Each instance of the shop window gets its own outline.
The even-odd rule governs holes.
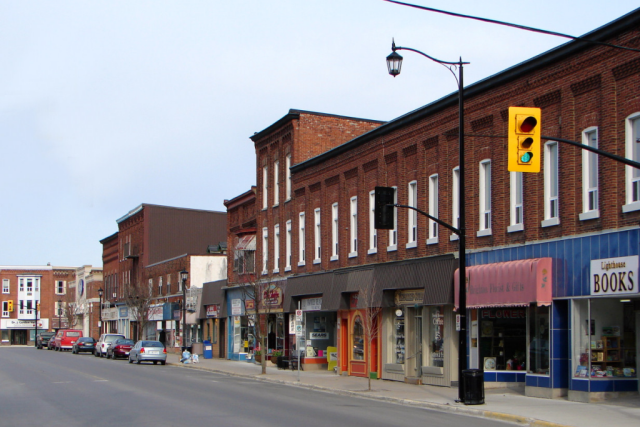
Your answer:
[[[445,353],[444,348],[444,308],[441,306],[435,306],[429,308],[430,317],[427,324],[430,325],[430,347],[428,350],[427,365],[434,367],[444,367],[444,357]]]
[[[636,338],[635,315],[632,303],[627,300],[608,298],[587,300],[574,300],[572,304],[574,313],[572,329],[573,335],[572,356],[574,377],[608,378],[613,377],[636,377]]]
[[[498,370],[526,370],[527,344],[527,338],[526,308],[507,308],[479,309],[480,335],[479,345],[480,355],[480,361],[485,371]]]
[[[530,309],[529,324],[529,367],[528,372],[536,374],[549,375],[550,346],[549,333],[550,320],[549,307],[533,307]]]
[[[395,364],[405,364],[405,323],[404,310],[398,309],[395,314],[396,314],[394,321],[395,347]]]
[[[353,350],[352,359],[355,360],[360,361],[364,360],[364,330],[362,320],[360,316],[356,316],[354,322],[352,338],[352,346]]]

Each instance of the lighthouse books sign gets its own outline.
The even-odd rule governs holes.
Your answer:
[[[634,294],[638,294],[638,256],[631,256],[627,257],[621,257],[595,260],[591,260],[590,292],[592,296],[608,296]]]

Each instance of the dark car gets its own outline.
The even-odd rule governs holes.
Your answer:
[[[81,352],[88,352],[93,354],[95,352],[96,340],[92,337],[81,337],[73,344],[72,351],[73,354],[77,354]]]
[[[39,349],[43,349],[43,348],[48,346],[49,341],[54,337],[55,337],[55,332],[46,332],[46,331],[38,334],[36,338],[36,348]]]
[[[112,345],[107,348],[107,353],[106,357],[114,359],[121,358],[127,358],[129,355],[132,348],[135,344],[134,340],[128,339],[117,339]]]

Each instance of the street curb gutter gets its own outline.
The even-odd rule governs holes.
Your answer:
[[[362,392],[345,390],[334,389],[310,384],[304,384],[295,382],[291,382],[252,375],[242,374],[197,366],[178,363],[167,363],[167,365],[210,372],[271,383],[315,390],[325,392],[387,402],[416,407],[428,408],[434,410],[458,413],[463,415],[472,416],[502,421],[529,427],[575,427],[568,425],[560,424],[528,417],[492,411],[471,408],[464,406],[456,406],[444,404],[389,397],[367,395]]]

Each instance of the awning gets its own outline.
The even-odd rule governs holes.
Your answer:
[[[341,289],[337,289],[334,285],[334,272],[325,272],[321,273],[292,277],[288,277],[287,286],[284,299],[284,312],[294,312],[297,308],[296,300],[303,297],[318,296],[322,296],[322,311],[337,311],[339,308],[339,298],[341,294]]]
[[[552,258],[538,258],[466,267],[467,282],[466,303],[467,308],[528,306],[532,303],[536,303],[540,306],[547,306],[552,304]],[[455,292],[455,307],[459,307],[459,270],[457,269],[454,274]]]
[[[218,313],[218,317],[221,318],[227,317],[227,308],[225,291],[223,288],[227,286],[227,279],[218,281],[203,283],[202,300],[203,312],[206,313],[206,307],[210,305],[219,305],[220,309]]]
[[[241,238],[237,245],[235,249],[238,250],[255,251],[256,249],[256,236],[254,235],[248,235]]]

